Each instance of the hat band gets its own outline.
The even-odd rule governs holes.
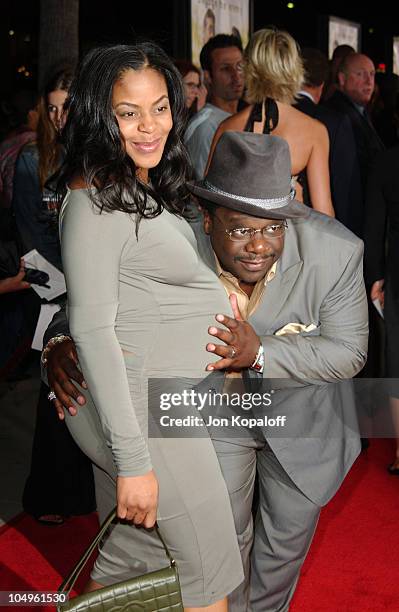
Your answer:
[[[239,201],[257,206],[267,210],[279,208],[283,207],[290,202],[289,201],[293,199],[295,195],[295,190],[291,188],[290,195],[279,198],[270,198],[266,199],[256,198],[250,198],[229,193],[219,189],[204,179],[203,182],[203,186],[207,188],[211,191],[217,194]]]

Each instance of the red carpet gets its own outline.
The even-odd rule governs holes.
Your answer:
[[[61,526],[43,526],[26,514],[19,515],[8,524],[0,528],[0,591],[56,591],[63,579],[72,568],[95,534],[98,528],[97,514],[93,513],[85,516],[71,518]],[[27,607],[0,607],[1,612],[8,610],[14,612],[24,609],[34,612],[54,610],[54,607],[43,606]],[[85,569],[77,584],[78,592],[87,581],[90,568]]]
[[[374,439],[367,451],[361,454],[339,492],[322,512],[316,536],[304,565],[301,578],[289,612],[398,612],[399,606],[399,477],[389,475],[385,468],[393,459],[394,445],[392,440]]]
[[[304,566],[300,582],[291,607],[291,612],[399,612],[399,477],[390,476],[386,471],[386,465],[390,462],[393,452],[393,441],[372,440],[370,448],[360,456],[340,491],[329,505],[323,510],[316,536]],[[43,527],[26,515],[22,514],[0,530],[0,591],[11,590],[40,590],[55,591],[66,574],[95,533],[97,526],[96,514],[73,518],[60,527]],[[50,607],[20,608],[16,609],[50,610]],[[87,573],[78,583],[78,591],[87,579]],[[10,607],[2,610],[17,610]]]

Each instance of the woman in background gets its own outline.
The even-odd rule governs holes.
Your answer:
[[[286,32],[268,28],[254,32],[245,51],[246,98],[250,105],[241,111],[223,121],[216,132],[211,148],[210,157],[223,131],[250,131],[258,133],[272,133],[287,140],[290,149],[293,177],[297,177],[306,170],[309,194],[314,209],[334,217],[334,211],[331,198],[328,161],[329,149],[329,139],[327,130],[321,123],[299,111],[291,106],[302,84],[304,75],[302,62],[296,41]],[[296,198],[301,200],[301,189],[297,190]]]
[[[73,75],[72,68],[63,68],[54,73],[47,81],[39,99],[38,112],[37,140],[23,148],[17,162],[14,180],[13,205],[18,228],[23,242],[24,253],[35,248],[51,263],[61,270],[61,259],[57,223],[59,200],[54,190],[46,186],[46,181],[59,168],[63,155],[60,137],[65,120],[64,106]],[[51,526],[62,524],[67,516],[85,514],[95,510],[94,485],[91,463],[75,443],[65,425],[55,419],[48,398],[49,388],[42,382],[38,401],[30,471],[23,493],[23,506],[25,511],[35,517],[40,523]],[[31,290],[32,299],[40,305],[40,298]]]
[[[50,176],[59,168],[62,158],[62,146],[60,140],[60,135],[65,119],[63,108],[72,79],[73,73],[72,69],[66,68],[58,71],[48,79],[40,96],[37,107],[38,111],[37,137],[35,141],[25,146],[22,150],[16,163],[12,205],[23,246],[24,252],[36,249],[52,264],[61,269],[61,264],[58,234],[56,224],[51,222],[56,216],[58,204],[55,194],[45,185]]]
[[[201,83],[201,74],[199,69],[192,63],[186,60],[175,60],[175,65],[178,69],[182,77],[185,90],[186,100],[186,106],[188,110],[187,119],[188,120],[203,107],[206,101],[206,94],[207,96],[206,88]]]

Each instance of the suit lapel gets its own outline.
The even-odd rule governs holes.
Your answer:
[[[383,150],[385,149],[385,146],[380,138],[380,137],[375,128],[367,111],[366,109],[363,116],[362,114],[362,118],[364,122],[367,127],[369,133],[373,139],[375,144],[376,149]]]
[[[376,152],[384,150],[385,148],[378,134],[375,129],[367,112],[367,109],[365,109],[364,113],[361,112],[352,101],[352,100],[343,94],[342,95],[346,98],[348,106],[350,107],[352,116],[355,122],[357,122],[367,141],[372,142]]]
[[[216,273],[216,262],[214,253],[211,244],[209,236],[205,232],[203,226],[203,221],[201,217],[201,220],[190,223],[196,237],[197,241],[198,251],[200,256],[205,263]]]
[[[260,333],[274,327],[274,324],[279,314],[286,302],[302,268],[303,263],[298,248],[298,239],[295,226],[292,222],[288,221],[289,227],[286,234],[285,243],[282,255],[277,265],[276,274],[273,280],[267,285],[265,293],[261,303],[254,314],[250,317],[250,321],[256,330]]]

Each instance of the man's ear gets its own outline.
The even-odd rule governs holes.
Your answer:
[[[206,70],[204,70],[203,73],[203,82],[209,93],[210,89],[211,91],[212,79],[210,71]]]
[[[346,80],[346,75],[344,72],[340,71],[337,74],[338,81],[340,88],[343,88],[345,84]]]
[[[325,83],[323,82],[322,84],[315,88],[315,93],[314,98],[316,103],[318,104],[320,101],[323,91]]]

